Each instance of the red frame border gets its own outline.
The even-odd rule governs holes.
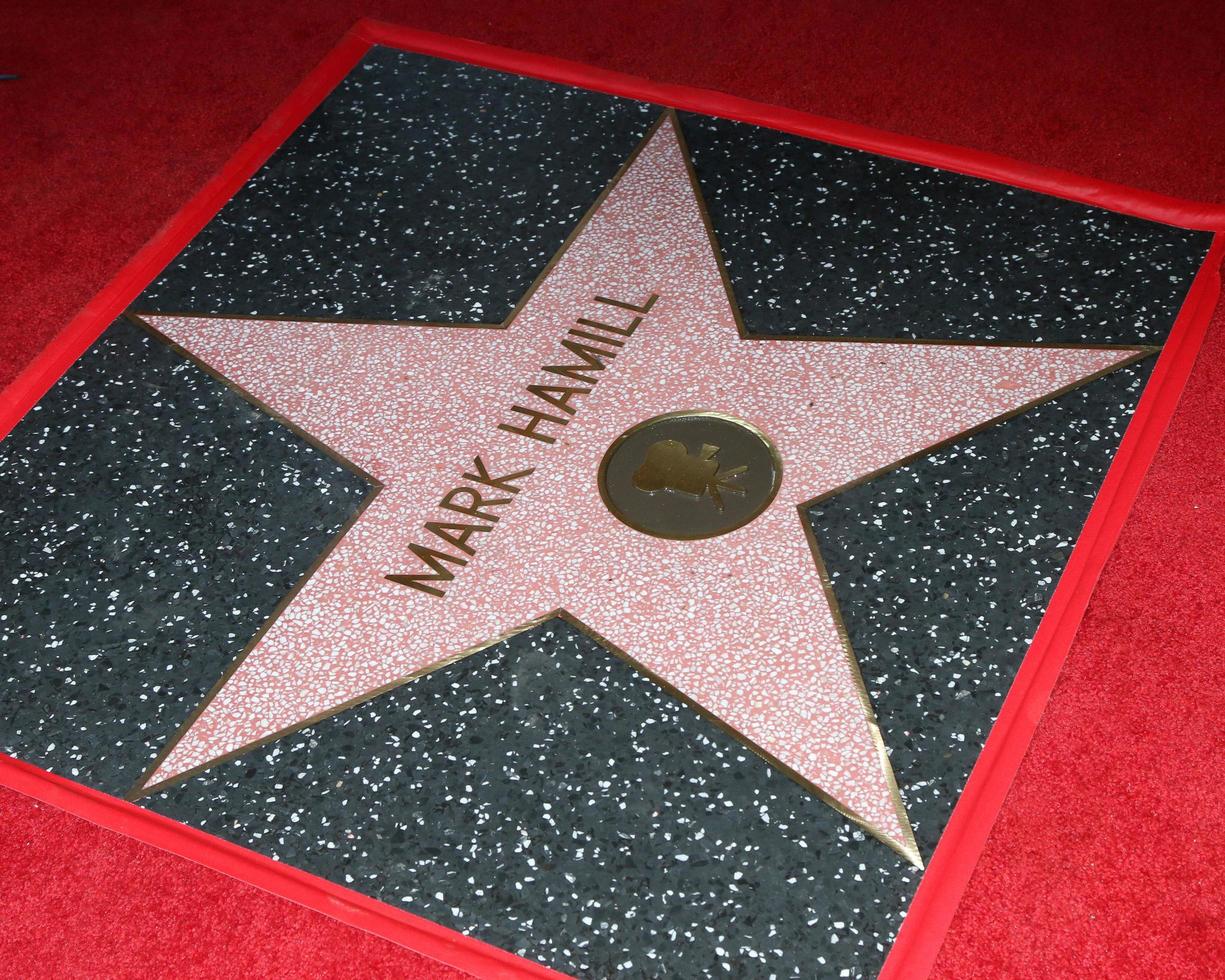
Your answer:
[[[1218,298],[1225,243],[1225,206],[1179,199],[975,151],[757,103],[713,91],[651,81],[562,60],[364,19],[358,22],[206,185],[165,225],[0,394],[0,438],[4,437],[69,367],[239,189],[376,43],[754,124],[992,180],[1157,221],[1217,232],[1204,264],[1198,272],[1036,634],[920,884],[880,977],[892,980],[929,974],[958,904],[1036,728],[1098,580],[1184,388]],[[561,974],[247,849],[1,754],[0,784],[106,827],[195,861],[455,967],[483,977],[557,977]]]

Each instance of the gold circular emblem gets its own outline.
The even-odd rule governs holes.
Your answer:
[[[691,411],[659,415],[635,425],[616,439],[604,455],[598,474],[601,496],[613,515],[633,529],[658,537],[682,540],[702,539],[721,535],[747,525],[767,508],[778,491],[783,469],[776,449],[764,433],[748,422],[715,412]]]

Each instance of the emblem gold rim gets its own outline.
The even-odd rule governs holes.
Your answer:
[[[783,474],[783,462],[775,444],[760,427],[742,418],[718,410],[690,409],[655,415],[638,423],[621,433],[610,445],[602,457],[597,474],[597,481],[601,498],[606,508],[619,522],[636,531],[658,539],[682,541],[704,540],[732,533],[750,524],[769,508],[776,498],[781,487]],[[757,507],[736,523],[711,532],[687,534],[679,533],[665,533],[642,525],[626,515],[608,491],[607,472],[610,462],[626,441],[639,432],[657,423],[678,418],[703,418],[716,419],[745,429],[760,440],[768,450],[774,469],[774,478],[770,489]]]

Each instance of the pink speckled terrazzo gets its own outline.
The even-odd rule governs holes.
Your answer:
[[[914,842],[875,725],[804,532],[797,505],[1132,359],[1130,350],[742,339],[674,128],[666,118],[505,330],[150,316],[147,321],[204,363],[379,480],[382,489],[159,763],[144,785],[153,787],[378,691],[561,608],[820,791],[870,831],[914,858]],[[609,513],[600,497],[596,471],[608,446],[625,430],[654,415],[692,409],[727,412],[767,433],[782,459],[782,486],[772,504],[751,523],[721,537],[675,542],[632,531]],[[479,457],[495,475],[533,469],[487,529],[471,535],[442,596],[393,583],[386,576],[427,571],[408,546],[447,547],[422,529],[426,521],[468,521],[437,506]],[[595,300],[596,295],[643,305],[658,296],[591,387],[570,399],[571,417],[528,394],[527,385],[574,385],[540,368],[578,360],[559,345],[581,317],[626,328],[636,314]],[[569,424],[540,423],[551,444],[497,426],[526,424],[515,404],[566,417]]]

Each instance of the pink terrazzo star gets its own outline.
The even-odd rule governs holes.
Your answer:
[[[379,481],[376,496],[171,743],[138,789],[137,796],[391,688],[562,609],[812,788],[852,819],[918,864],[920,859],[873,715],[796,508],[810,500],[1136,359],[1135,349],[838,341],[788,342],[742,337],[673,116],[659,124],[502,329],[149,316],[148,322],[200,361]],[[722,536],[693,541],[664,540],[632,530],[611,515],[601,499],[596,474],[605,449],[625,430],[652,416],[688,409],[712,410],[745,419],[770,436],[783,462],[782,488],[768,508],[749,524]],[[628,330],[637,314],[594,297],[643,306],[657,295],[632,335],[618,335],[588,391],[551,410],[527,385],[579,386],[541,368],[578,360],[560,346],[582,317]],[[452,546],[423,529],[428,521],[482,522],[438,509],[447,492],[466,483],[478,456],[493,476],[532,470],[486,512],[498,517]],[[429,572],[412,543],[452,556],[434,592],[406,586],[386,577]],[[540,422],[549,443],[510,430],[531,422],[515,405],[548,412],[568,423]]]

